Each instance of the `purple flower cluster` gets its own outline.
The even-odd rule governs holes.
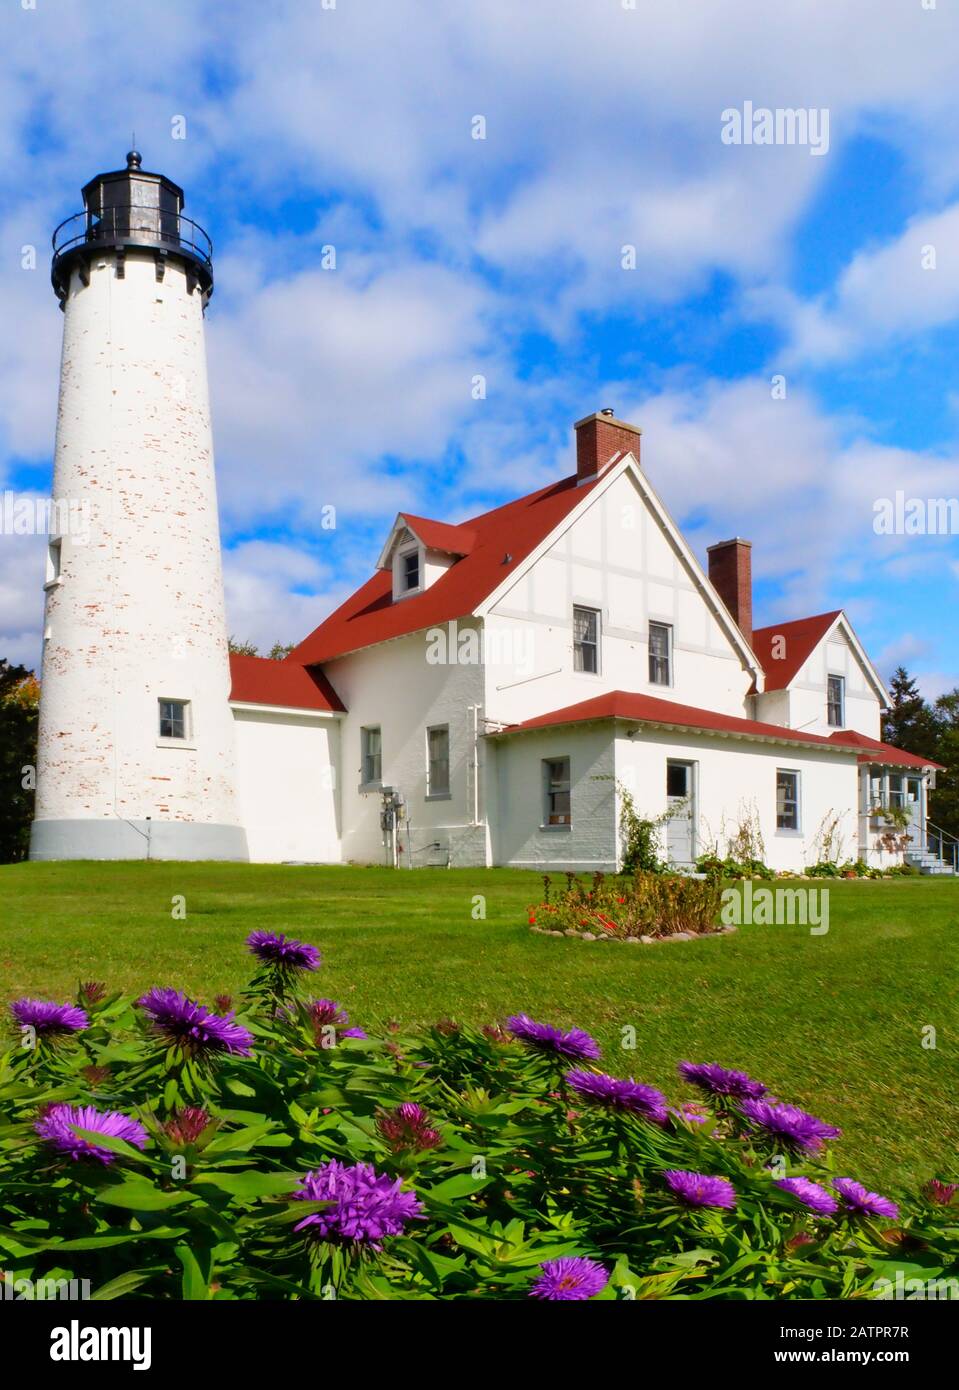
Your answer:
[[[377,1130],[394,1151],[424,1151],[438,1147],[443,1142],[439,1131],[431,1126],[427,1113],[422,1106],[414,1102],[404,1102],[390,1111],[381,1111],[377,1118]]]
[[[106,1164],[113,1162],[116,1156],[113,1152],[77,1134],[77,1128],[119,1139],[142,1149],[147,1141],[146,1131],[138,1121],[116,1111],[101,1112],[90,1106],[74,1107],[64,1103],[51,1105],[35,1125],[36,1133],[60,1154],[73,1160],[94,1159]]]
[[[713,1063],[695,1063],[684,1061],[679,1064],[678,1071],[683,1079],[714,1095],[739,1099],[751,1098],[756,1099],[766,1094],[768,1088],[761,1082],[750,1077],[744,1072],[727,1069]]]
[[[798,1176],[775,1180],[775,1185],[795,1198],[805,1207],[816,1214],[826,1216],[834,1214],[839,1207],[835,1199],[825,1188],[807,1178]]]
[[[163,1125],[163,1131],[171,1141],[179,1146],[184,1146],[195,1143],[212,1121],[209,1113],[201,1107],[184,1107],[180,1109],[175,1109]]]
[[[600,1048],[597,1042],[583,1030],[576,1027],[565,1032],[550,1025],[536,1022],[523,1013],[507,1018],[507,1026],[516,1038],[540,1050],[573,1060],[594,1060],[600,1056]]]
[[[681,1170],[666,1170],[663,1175],[672,1193],[684,1204],[692,1206],[731,1209],[736,1207],[736,1194],[732,1184],[727,1179]]]
[[[608,1075],[581,1070],[575,1070],[567,1074],[567,1083],[578,1096],[590,1103],[634,1114],[644,1119],[660,1125],[667,1124],[669,1109],[665,1096],[655,1088],[629,1079],[620,1079]]]
[[[233,1021],[233,1015],[219,1016],[172,988],[153,988],[136,1002],[150,1017],[156,1031],[168,1044],[178,1046],[188,1053],[198,1055],[222,1052],[247,1056],[252,1052],[253,1035],[247,1030]]]
[[[315,1039],[318,1046],[327,1047],[342,1038],[352,1038],[365,1039],[367,1035],[364,1030],[358,1027],[349,1027],[349,1016],[336,1000],[318,999],[310,1002],[308,1009],[310,1020],[313,1026]],[[334,1033],[325,1032],[331,1028]]]
[[[75,1006],[25,998],[21,998],[10,1005],[11,1013],[15,1021],[22,1029],[31,1028],[40,1036],[47,1037],[65,1036],[82,1031],[89,1026],[89,1018],[84,1010]]]
[[[401,1190],[401,1181],[379,1173],[370,1164],[360,1163],[349,1166],[333,1160],[305,1176],[293,1199],[314,1202],[331,1201],[333,1205],[309,1216],[295,1226],[296,1231],[304,1230],[317,1239],[346,1244],[353,1243],[378,1250],[385,1237],[401,1234],[408,1222],[422,1217],[423,1209],[415,1194]]]
[[[740,1109],[745,1118],[753,1124],[784,1143],[808,1152],[817,1152],[822,1148],[825,1140],[837,1138],[842,1134],[840,1129],[823,1121],[795,1106],[763,1100],[746,1099],[741,1102]]]
[[[321,958],[319,950],[314,946],[289,938],[284,935],[261,930],[253,931],[247,938],[246,944],[253,955],[264,964],[288,971],[314,971],[320,966]]]
[[[529,1297],[547,1301],[578,1301],[587,1300],[604,1290],[610,1277],[602,1265],[586,1257],[574,1256],[544,1262],[540,1267],[541,1273],[530,1289]]]
[[[879,1194],[868,1191],[865,1186],[852,1178],[841,1177],[832,1180],[832,1186],[842,1197],[846,1210],[855,1215],[872,1215],[891,1218],[898,1218],[900,1209],[893,1201]]]

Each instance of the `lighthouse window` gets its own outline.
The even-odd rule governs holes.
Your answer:
[[[175,700],[159,699],[159,734],[161,738],[170,739],[186,739],[188,732],[188,702]]]

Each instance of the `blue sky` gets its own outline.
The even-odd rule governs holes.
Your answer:
[[[120,165],[134,127],[145,162],[186,186],[188,211],[214,236],[217,282],[207,327],[230,629],[262,644],[300,638],[366,574],[399,507],[455,520],[571,471],[573,420],[606,404],[643,427],[643,466],[698,550],[733,533],[753,539],[757,622],[845,607],[884,676],[901,659],[932,696],[959,683],[959,550],[955,536],[875,536],[876,498],[959,496],[959,152],[957,148],[959,20],[947,0],[821,0],[677,4],[607,0],[431,0],[314,0],[314,4],[170,1],[161,8],[39,0],[36,9],[8,6],[0,19],[0,159],[5,170],[0,267],[6,333],[0,337],[0,487],[44,491],[50,480],[61,319],[45,273],[49,234],[95,171]],[[31,663],[39,650],[41,543],[0,535],[0,652]],[[829,146],[724,144],[723,112],[758,107],[828,112]],[[24,270],[22,248],[35,245],[38,268]],[[336,506],[336,530],[320,525],[328,505]],[[476,375],[486,378],[485,399],[472,398]]]

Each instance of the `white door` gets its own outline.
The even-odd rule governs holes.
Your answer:
[[[667,760],[667,808],[670,814],[666,829],[666,840],[667,854],[670,862],[683,865],[693,864],[695,857],[694,763],[675,760]]]

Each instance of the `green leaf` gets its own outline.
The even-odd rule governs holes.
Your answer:
[[[105,1301],[124,1297],[149,1280],[154,1274],[162,1271],[162,1265],[150,1270],[131,1270],[117,1276],[95,1290],[90,1296],[91,1301]]]
[[[96,1200],[101,1203],[140,1211],[161,1211],[194,1199],[190,1191],[164,1192],[145,1179],[133,1178],[128,1181],[101,1189],[97,1194]]]
[[[300,1175],[292,1173],[261,1173],[254,1170],[229,1173],[202,1173],[193,1180],[193,1186],[211,1185],[233,1196],[243,1199],[251,1199],[291,1192],[301,1180]]]
[[[183,1274],[181,1286],[183,1299],[191,1301],[208,1301],[212,1295],[209,1285],[210,1267],[210,1252],[203,1252],[203,1265],[188,1245],[177,1245],[174,1250],[183,1268]]]

